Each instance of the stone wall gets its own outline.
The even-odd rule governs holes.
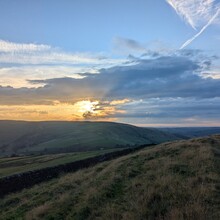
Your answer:
[[[2,197],[10,193],[14,192],[19,191],[25,188],[28,188],[34,185],[57,177],[62,173],[74,172],[75,171],[93,166],[101,162],[111,160],[118,157],[123,156],[141,149],[147,146],[148,145],[144,145],[134,148],[130,148],[114,152],[108,153],[98,156],[73,162],[61,165],[41,169],[22,173],[17,174],[6,177],[0,179],[0,197]]]

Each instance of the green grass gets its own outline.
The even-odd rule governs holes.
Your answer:
[[[112,152],[118,150],[122,150],[119,148],[117,149],[112,149],[95,151],[83,152],[68,153],[60,154],[56,154],[37,156],[26,156],[18,157],[0,158],[0,178],[6,176],[7,176],[18,173],[34,170],[48,167],[52,167],[58,165],[73,162],[79,160],[85,159],[91,157],[97,156],[105,153]]]
[[[165,220],[210,219],[214,220],[220,219],[220,170],[220,135],[209,138],[201,138],[193,140],[170,143],[163,144],[155,147],[147,148],[138,152],[110,161],[99,164],[91,168],[85,169],[71,174],[61,175],[60,177],[14,194],[7,196],[0,201],[0,208],[1,212],[0,219],[5,220],[33,219],[60,220],[65,219],[69,220],[73,219],[80,220],[92,219],[115,220],[152,219]]]
[[[101,148],[106,148],[104,149],[123,147],[146,144],[159,143],[176,139],[176,136],[154,129],[137,127],[125,124],[106,122],[39,122],[5,121],[0,121],[0,155],[25,154],[37,154],[41,153],[45,154],[54,153],[63,153],[70,152],[99,150]]]

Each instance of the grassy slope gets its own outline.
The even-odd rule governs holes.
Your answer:
[[[117,150],[121,150],[118,148],[116,149],[112,149],[95,151],[81,152],[70,153],[60,154],[45,155],[37,156],[26,156],[16,157],[4,158],[0,158],[0,178],[6,176],[7,176],[18,173],[34,170],[58,165],[68,163],[79,160],[85,159],[91,157],[97,156],[105,153],[112,152]]]
[[[0,155],[15,153],[37,153],[42,152],[46,154],[51,153],[55,153],[77,151],[97,150],[104,147],[105,149],[130,145],[138,145],[156,143],[160,143],[162,142],[176,139],[176,137],[165,132],[158,131],[157,129],[153,129],[141,128],[129,125],[109,122],[29,122],[7,121],[0,121]]]
[[[210,138],[203,138],[186,141],[182,141],[160,145],[156,147],[148,149],[107,162],[98,165],[92,168],[82,170],[72,174],[64,175],[59,178],[12,195],[10,195],[0,201],[0,206],[1,212],[0,219],[65,219],[109,219],[175,219],[220,219],[220,172],[220,135]]]

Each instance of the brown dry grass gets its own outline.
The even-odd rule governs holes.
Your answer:
[[[91,168],[79,171],[75,173],[62,176],[47,183],[42,184],[7,197],[0,202],[0,208],[2,213],[0,219],[74,219],[78,220],[91,219],[123,220],[144,219],[172,220],[181,219],[220,219],[219,195],[220,181],[219,168],[220,136],[217,135],[210,138],[202,138],[186,141],[182,141],[160,145],[150,149],[145,149],[137,153],[125,156],[112,161],[103,163]]]

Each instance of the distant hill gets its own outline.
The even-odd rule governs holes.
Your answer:
[[[79,220],[118,219],[138,220],[145,219],[170,220],[182,219],[209,219],[216,220],[220,219],[220,139],[220,135],[206,138],[200,138],[184,141],[178,141],[171,143],[165,143],[158,146],[147,148],[138,152],[110,161],[102,163],[90,168],[84,169],[80,171],[63,175],[57,178],[29,189],[24,189],[22,192],[11,194],[0,200],[0,204],[1,212],[0,219],[75,219]]]
[[[85,151],[105,149],[116,148],[129,147],[146,144],[155,144],[178,139],[175,135],[152,128],[141,128],[130,125],[110,122],[36,122],[14,121],[0,121],[0,156],[4,155],[19,154],[43,154],[58,153],[80,151]]]
[[[167,132],[179,137],[180,138],[187,139],[189,138],[202,137],[216,134],[220,134],[220,127],[180,127],[176,128],[159,128],[160,131]]]

